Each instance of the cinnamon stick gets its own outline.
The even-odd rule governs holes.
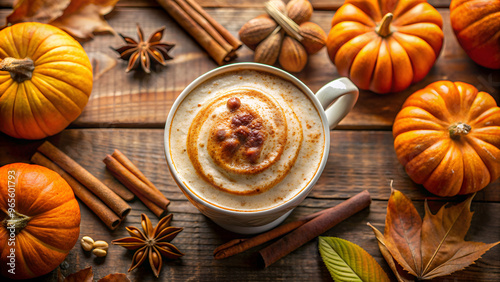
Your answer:
[[[214,259],[221,259],[229,257],[238,254],[251,248],[259,245],[269,241],[283,235],[295,229],[304,224],[310,220],[322,214],[330,211],[336,207],[331,207],[306,216],[294,221],[277,227],[271,230],[248,239],[235,239],[224,244],[218,247],[214,251]]]
[[[123,164],[111,155],[107,155],[103,161],[111,172],[119,180],[136,195],[140,198],[145,198],[163,210],[166,210],[170,202],[147,178],[139,171],[135,165],[122,154],[115,151],[115,155],[118,155],[121,160],[124,161],[125,165]],[[146,179],[146,181],[141,180],[141,177]],[[127,167],[131,167],[130,171]],[[150,186],[146,183],[151,183]],[[137,173],[133,173],[134,170]]]
[[[310,220],[334,208],[332,207],[312,214],[301,218],[297,220],[277,227],[271,230],[248,239],[235,239],[228,242],[218,247],[214,251],[214,259],[221,259],[229,257],[238,254],[256,246],[260,245],[271,240],[288,233],[293,230],[304,224]]]
[[[219,24],[198,5],[194,1],[178,0],[156,0],[182,28],[186,30],[207,52],[219,65],[232,60],[236,57],[235,51],[242,46],[242,43],[228,32],[223,26]]]
[[[69,185],[72,189],[76,197],[78,198],[97,215],[106,226],[111,230],[115,230],[122,220],[108,207],[97,197],[93,194],[75,179],[60,167],[56,164],[48,159],[37,151],[31,158],[31,162],[48,168],[54,171],[60,175]]]
[[[112,210],[121,218],[124,218],[130,212],[131,208],[127,203],[89,172],[72,159],[49,142],[45,141],[37,150],[58,165],[82,184],[98,197]]]
[[[113,157],[119,162],[127,169],[131,172],[143,182],[155,190],[159,195],[160,193],[162,197],[165,197],[161,193],[151,181],[137,168],[138,167],[120,151],[117,149],[115,149],[111,156]]]
[[[366,190],[352,197],[328,211],[320,215],[304,224],[274,243],[261,250],[259,252],[264,262],[265,267],[267,267],[289,253],[335,226],[342,221],[369,206],[371,202],[370,193]]]
[[[104,184],[119,196],[124,200],[128,202],[132,201],[135,197],[135,195],[129,190],[122,185],[118,183],[117,183],[112,179],[106,179],[104,180],[103,181],[103,185]]]
[[[225,28],[218,22],[209,15],[196,1],[192,0],[185,0],[193,9],[207,20],[217,31],[234,49],[235,50],[239,49],[242,45],[242,42],[239,40],[234,36]]]
[[[137,192],[132,192],[136,195],[143,204],[159,218],[161,218],[166,215],[167,215],[167,211],[161,208],[157,205],[149,200],[141,194]],[[123,184],[126,186],[130,184],[127,179],[120,175],[113,172],[110,173]]]

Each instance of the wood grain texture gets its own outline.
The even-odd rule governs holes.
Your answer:
[[[122,126],[138,125],[152,127],[162,127],[173,101],[186,86],[199,76],[217,66],[200,47],[161,10],[150,10],[118,9],[116,17],[110,18],[110,24],[120,33],[135,36],[135,22],[140,22],[147,33],[162,25],[166,25],[165,40],[174,42],[177,46],[170,52],[175,58],[164,68],[157,68],[150,76],[139,72],[126,74],[123,70],[126,66],[125,62],[119,61],[116,67],[95,82],[91,98],[81,117],[75,121],[74,126],[96,127],[104,124]],[[340,123],[339,128],[365,128],[390,129],[393,121],[402,104],[409,95],[431,83],[440,80],[462,81],[473,84],[478,88],[491,94],[500,101],[500,71],[494,71],[483,68],[473,63],[466,55],[457,42],[449,24],[449,10],[440,10],[444,20],[445,43],[439,59],[425,78],[402,92],[380,95],[367,91],[361,91],[359,101],[350,114]],[[314,92],[330,81],[340,76],[328,57],[326,47],[317,54],[310,56],[308,64],[302,72],[294,74]],[[211,15],[235,35],[243,24],[250,19],[263,13],[261,9],[246,9],[243,17],[239,9],[210,10]],[[84,46],[87,51],[102,51],[115,56],[107,46],[120,46],[121,42],[119,38],[100,37]],[[329,31],[332,12],[315,12],[312,20],[320,25],[325,31]],[[234,62],[253,61],[253,52],[245,46],[238,51],[239,57]]]
[[[230,7],[247,8],[251,8],[262,7],[265,0],[256,1],[248,0],[197,0],[197,2],[204,7],[211,8],[226,8]],[[343,0],[309,0],[315,9],[328,10],[337,10],[344,2]],[[159,7],[159,4],[154,0],[120,0],[116,6],[119,7]],[[450,0],[429,0],[428,2],[435,7],[448,7],[450,3]],[[0,8],[9,8],[13,7],[14,0],[0,0]]]
[[[139,23],[147,35],[161,26],[166,26],[164,40],[177,44],[171,52],[174,57],[165,67],[156,66],[150,76],[138,70],[125,74],[126,62],[120,59],[116,66],[95,81],[91,97],[81,116],[71,125],[75,127],[163,127],[169,110],[175,99],[186,86],[199,76],[217,66],[199,45],[171,19],[163,9],[147,8],[128,8],[118,7],[109,18],[109,22],[116,32],[136,38],[136,23]],[[439,58],[435,65],[424,79],[401,92],[382,95],[375,94],[369,91],[361,91],[359,100],[351,113],[340,123],[339,128],[350,129],[391,129],[393,120],[407,97],[415,91],[435,81],[442,80],[462,81],[475,85],[478,89],[491,93],[496,100],[500,102],[500,71],[483,68],[472,62],[458,44],[449,24],[449,10],[440,8],[444,21],[445,44]],[[319,53],[311,56],[304,71],[294,74],[313,91],[319,90],[323,85],[340,76],[328,57],[326,49],[322,49]],[[245,9],[243,15],[241,9],[226,8],[222,9],[210,9],[209,13],[236,36],[240,27],[248,20],[262,13],[263,9]],[[111,35],[99,35],[93,40],[82,44],[87,52],[100,52],[117,59],[117,54],[109,47],[120,47],[123,43],[120,37]],[[334,12],[328,11],[315,11],[312,21],[316,22],[327,32],[330,27],[330,22]],[[253,61],[253,51],[244,46],[238,52],[239,58],[233,62]]]
[[[174,215],[172,225],[184,227],[184,231],[172,242],[187,255],[178,260],[166,262],[161,274],[161,280],[178,281],[272,281],[276,280],[299,281],[329,281],[330,277],[319,256],[317,249],[317,240],[313,240],[265,270],[258,266],[256,252],[258,247],[230,259],[216,260],[212,259],[212,252],[218,245],[241,236],[224,230],[199,213],[187,200],[177,187],[169,173],[164,156],[163,141],[164,130],[159,129],[77,129],[67,130],[48,139],[101,180],[113,180],[100,160],[116,148],[128,156],[161,191],[172,201],[168,209]],[[365,189],[369,191],[373,200],[371,206],[323,234],[327,236],[335,236],[352,241],[367,250],[382,266],[386,272],[391,273],[378,249],[373,233],[365,223],[369,222],[383,230],[387,201],[390,193],[389,182],[394,179],[394,187],[400,190],[411,198],[419,211],[423,216],[423,200],[427,198],[434,213],[446,201],[462,201],[464,197],[446,199],[433,197],[420,186],[412,183],[396,160],[390,132],[382,131],[354,131],[334,130],[331,134],[332,141],[328,163],[318,183],[309,196],[292,214],[288,221],[335,205]],[[472,205],[474,213],[472,225],[466,240],[489,242],[500,241],[500,189],[498,180],[476,195]],[[100,278],[112,272],[127,272],[133,253],[117,246],[111,246],[107,257],[102,260],[84,252],[77,243],[63,265],[62,273],[66,275],[88,266],[93,266],[95,278]],[[82,219],[80,236],[91,235],[94,239],[110,241],[127,235],[124,226],[139,226],[140,214],[145,212],[155,224],[159,221],[143,204],[136,200],[131,203],[132,211],[122,224],[111,233],[89,209],[81,203]],[[500,276],[500,247],[495,247],[468,269],[435,281],[496,281]],[[27,161],[41,141],[21,141],[0,134],[0,165],[17,161]],[[146,264],[128,275],[134,281],[148,281],[154,279]],[[45,281],[53,281],[53,273],[44,277]]]

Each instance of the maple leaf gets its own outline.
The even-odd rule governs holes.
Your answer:
[[[393,189],[388,202],[384,234],[368,223],[373,230],[378,241],[381,252],[399,281],[410,281],[408,273],[422,280],[444,276],[465,268],[481,257],[485,252],[500,242],[488,244],[480,242],[465,241],[465,236],[470,226],[473,212],[469,211],[473,196],[459,204],[452,206],[444,205],[435,215],[430,211],[427,202],[425,202],[425,215],[423,221],[420,217],[411,200],[398,190]],[[401,271],[403,269],[408,272]]]
[[[88,39],[92,38],[94,32],[114,32],[110,25],[106,21],[103,17],[111,11],[119,0],[15,0],[13,7],[13,11],[7,18],[7,24],[13,24],[23,22],[29,22],[33,21],[37,22],[50,24],[59,27],[78,39]]]

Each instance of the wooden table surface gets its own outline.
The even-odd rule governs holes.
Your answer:
[[[330,281],[331,277],[320,258],[317,239],[311,241],[266,269],[258,267],[256,254],[258,247],[229,259],[214,260],[212,254],[215,247],[229,240],[243,236],[226,231],[216,225],[190,204],[172,179],[165,160],[163,145],[164,123],[174,99],[192,80],[217,66],[193,39],[182,30],[154,0],[123,0],[118,3],[114,11],[106,17],[116,32],[135,37],[136,22],[140,24],[147,35],[161,26],[166,26],[164,40],[174,42],[176,46],[171,52],[175,59],[168,62],[168,66],[154,69],[150,75],[139,72],[125,73],[126,62],[118,61],[117,65],[94,82],[92,95],[82,114],[68,129],[47,139],[64,151],[92,173],[109,185],[119,185],[107,171],[100,160],[116,148],[124,152],[171,201],[169,212],[173,214],[173,225],[185,228],[172,242],[187,255],[178,260],[165,262],[159,281]],[[286,221],[338,204],[365,189],[369,191],[373,200],[371,206],[323,234],[347,239],[359,245],[371,254],[394,280],[392,273],[380,253],[373,232],[365,223],[369,222],[381,230],[384,226],[387,202],[390,195],[390,183],[411,198],[422,216],[424,200],[428,200],[433,211],[447,201],[462,201],[465,197],[439,198],[429,193],[421,186],[413,183],[397,160],[393,147],[392,123],[403,102],[410,94],[432,82],[445,79],[470,83],[491,94],[500,103],[500,71],[488,70],[473,63],[459,46],[450,26],[447,0],[430,1],[443,16],[445,40],[439,59],[424,80],[399,93],[380,95],[361,90],[358,102],[352,111],[331,134],[332,141],[327,165],[316,186],[306,199]],[[476,195],[472,204],[474,215],[466,240],[490,243],[500,241],[500,181],[497,180]],[[111,273],[127,273],[133,253],[118,246],[110,246],[108,255],[103,259],[85,253],[78,242],[61,265],[62,274],[66,275],[91,265],[96,279]],[[199,0],[213,17],[235,35],[244,23],[263,12],[263,1],[237,0]],[[159,220],[140,202],[136,200],[131,203],[133,210],[115,231],[110,232],[87,207],[80,203],[82,217],[80,236],[90,235],[94,238],[108,241],[127,236],[125,226],[140,226],[140,213],[147,213],[155,225]],[[496,246],[470,267],[436,281],[500,281],[500,247]],[[326,49],[322,49],[318,54],[311,56],[307,68],[295,75],[314,91],[340,75],[328,58]],[[33,141],[19,140],[0,134],[0,165],[16,162],[27,162],[43,140]],[[342,0],[312,0],[315,10],[312,20],[328,32],[334,11],[342,4]],[[118,47],[123,43],[117,35],[100,35],[82,44],[87,52],[102,52],[115,58],[117,54],[108,47]],[[133,281],[148,281],[155,280],[148,263],[127,275]],[[237,62],[253,61],[253,52],[244,46],[238,52]],[[11,12],[12,0],[0,0],[0,18],[4,18]],[[55,281],[55,271],[42,277],[46,281]]]

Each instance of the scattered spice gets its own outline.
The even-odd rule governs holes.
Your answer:
[[[174,44],[160,41],[162,38],[165,27],[162,27],[151,34],[147,41],[144,41],[144,35],[142,30],[137,23],[137,32],[139,40],[138,42],[130,37],[119,34],[127,44],[114,50],[120,54],[120,58],[124,60],[128,60],[128,65],[126,72],[139,67],[140,66],[146,73],[150,73],[151,60],[152,60],[164,66],[166,65],[166,61],[173,58],[167,53],[176,45]]]
[[[131,271],[141,265],[147,258],[156,277],[158,277],[162,266],[162,255],[169,259],[176,259],[184,255],[172,244],[168,242],[172,241],[184,228],[169,226],[173,215],[171,214],[161,219],[154,229],[150,220],[145,214],[141,214],[141,224],[143,231],[133,226],[125,227],[131,236],[120,239],[114,240],[113,239],[112,244],[119,245],[129,250],[134,250],[135,253],[132,259],[132,264],[128,271]]]

